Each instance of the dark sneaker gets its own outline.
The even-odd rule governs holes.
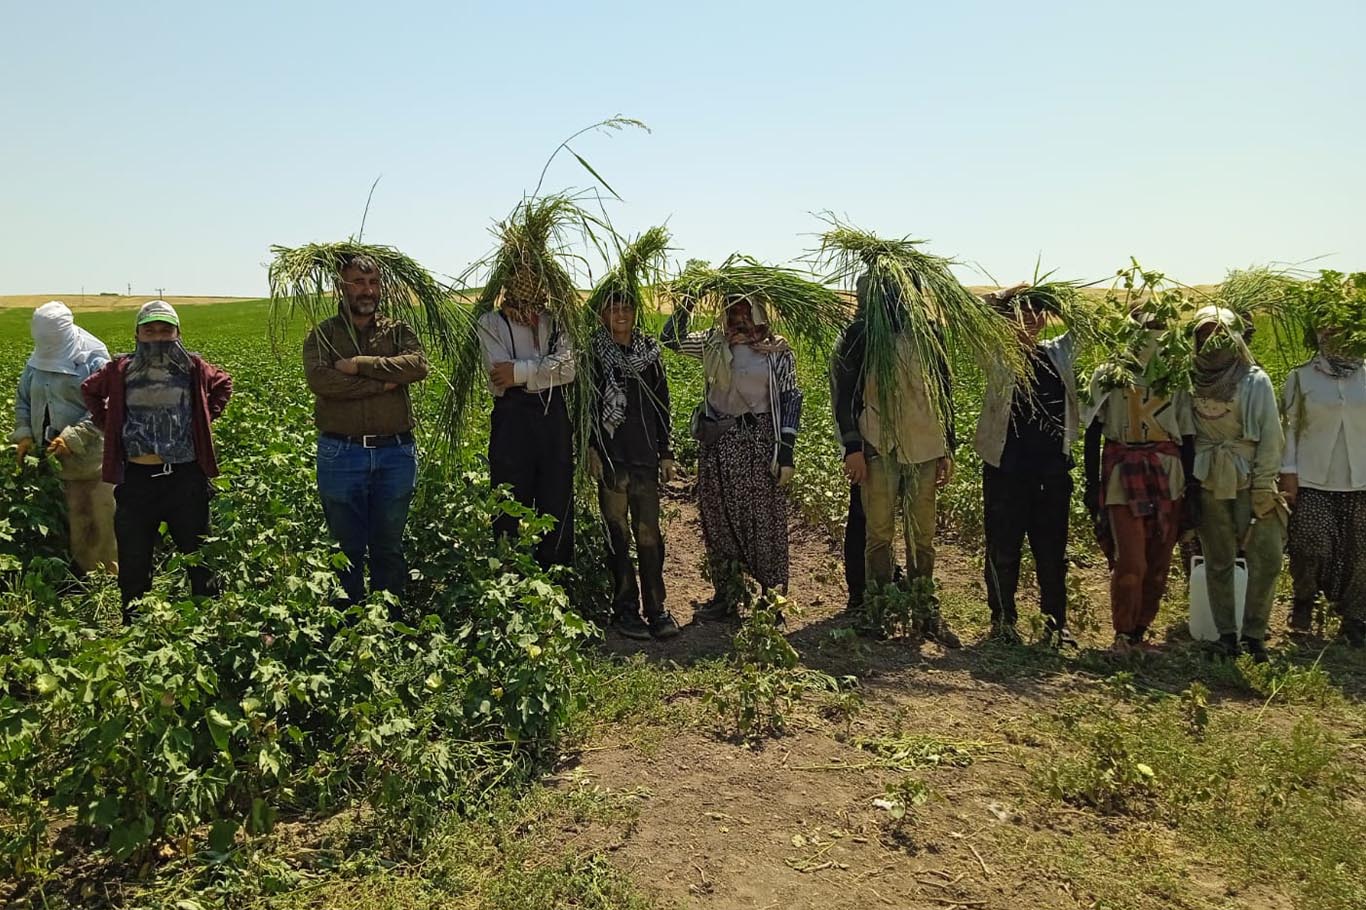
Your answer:
[[[1250,655],[1253,661],[1260,664],[1269,662],[1270,658],[1263,640],[1249,637],[1244,637],[1241,641],[1241,647],[1244,652]]]
[[[936,642],[946,649],[954,650],[962,648],[961,640],[938,615],[927,621],[924,635],[925,639]]]
[[[1011,645],[1018,645],[1022,642],[1016,624],[1004,621],[997,621],[992,623],[989,639]]]
[[[1242,652],[1238,637],[1235,633],[1222,634],[1219,640],[1213,644],[1212,651],[1216,657],[1233,660],[1240,656]]]
[[[649,635],[658,640],[665,640],[678,636],[681,630],[677,622],[671,614],[666,611],[659,615],[650,618],[648,626]]]
[[[635,613],[623,613],[617,615],[612,624],[612,628],[623,637],[634,640],[651,640],[651,628]]]
[[[1080,645],[1066,626],[1059,627],[1046,627],[1042,642],[1045,646],[1056,650],[1071,649],[1080,651]]]
[[[713,599],[698,607],[693,616],[693,623],[732,623],[738,621],[739,617],[738,607],[733,604],[719,601]]]

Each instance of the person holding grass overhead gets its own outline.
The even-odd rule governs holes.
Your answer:
[[[1084,449],[1084,500],[1110,565],[1112,620],[1115,636],[1110,652],[1117,658],[1154,648],[1146,639],[1166,590],[1173,551],[1181,529],[1183,498],[1193,465],[1195,429],[1189,392],[1183,387],[1182,365],[1164,362],[1162,342],[1167,331],[1165,318],[1133,308],[1130,350],[1120,356],[1123,364],[1103,363],[1092,376],[1090,405],[1082,420],[1087,426]]]
[[[1288,374],[1281,399],[1287,437],[1281,472],[1281,487],[1293,510],[1289,527],[1289,559],[1294,591],[1289,627],[1300,634],[1311,630],[1315,604],[1321,592],[1341,616],[1341,632],[1352,648],[1366,647],[1366,362],[1366,272],[1348,276],[1328,271],[1304,287],[1296,306],[1307,346],[1316,352],[1311,360]]]
[[[503,285],[498,308],[479,317],[478,330],[489,389],[494,399],[488,448],[491,481],[494,486],[508,484],[517,501],[555,519],[556,524],[537,545],[536,558],[542,567],[572,565],[574,548],[573,513],[574,431],[565,394],[576,377],[575,353],[570,331],[550,310],[547,282],[535,268],[518,265]],[[495,520],[495,533],[502,537],[515,536],[519,523],[517,516],[503,515]]]
[[[866,586],[878,589],[890,587],[895,579],[894,539],[898,510],[902,516],[908,578],[933,582],[936,491],[950,481],[955,440],[951,403],[951,380],[947,361],[942,355],[926,368],[906,339],[904,305],[897,283],[869,273],[861,276],[855,289],[859,308],[835,355],[835,418],[845,450],[845,475],[859,489],[864,518]],[[880,380],[868,367],[869,306],[882,306],[896,352],[892,375]],[[952,649],[962,645],[933,605],[918,619],[925,637]],[[926,388],[931,382],[936,385],[937,398]]]
[[[379,263],[361,251],[341,256],[335,278],[338,288],[337,313],[317,324],[305,339],[302,355],[306,381],[315,398],[318,490],[328,528],[350,563],[339,575],[349,605],[365,599],[367,562],[371,590],[402,596],[408,577],[402,539],[418,477],[411,386],[426,378],[429,368],[420,340],[410,325],[379,309],[389,293]],[[390,604],[391,618],[400,618],[398,604]]]
[[[641,272],[663,255],[669,237],[662,228],[654,228],[622,251],[619,264],[593,290],[587,305],[600,321],[591,338],[588,360],[594,396],[594,425],[587,457],[589,474],[597,481],[599,506],[608,534],[609,562],[613,580],[612,622],[619,633],[631,639],[667,639],[679,634],[679,626],[665,607],[664,543],[660,527],[660,485],[674,478],[669,390],[658,343],[640,330],[638,323],[642,293]],[[632,564],[631,545],[634,538],[638,567]]]
[[[117,357],[83,382],[82,394],[93,424],[105,433],[101,476],[116,487],[114,525],[118,556],[118,576],[125,622],[132,620],[134,603],[152,588],[154,550],[163,521],[180,552],[196,552],[209,532],[212,478],[219,474],[210,425],[223,414],[233,391],[231,376],[182,345],[179,316],[167,301],[154,300],[141,307],[135,319],[136,347],[134,353]],[[207,566],[192,564],[188,571],[193,596],[204,597],[214,594],[213,578]]]
[[[1072,491],[1072,446],[1078,437],[1079,405],[1075,373],[1076,337],[1069,331],[1055,338],[1039,340],[1050,318],[1061,318],[1064,299],[1075,294],[1074,286],[1064,283],[1020,284],[985,295],[987,300],[1015,326],[1032,370],[1029,382],[1019,383],[999,364],[988,372],[985,397],[977,428],[976,449],[983,462],[984,531],[986,548],[985,579],[994,638],[1018,644],[1016,599],[1024,540],[1027,536],[1034,557],[1044,623],[1044,643],[1053,647],[1079,647],[1067,626],[1066,552]]]
[[[705,381],[704,400],[692,417],[692,431],[699,444],[697,493],[714,596],[694,614],[694,622],[736,620],[743,591],[739,570],[746,572],[766,591],[785,590],[789,580],[788,509],[785,490],[794,475],[794,451],[800,423],[803,395],[797,384],[796,357],[787,341],[775,333],[774,324],[779,317],[813,337],[833,324],[840,307],[838,295],[791,272],[735,256],[716,270],[695,261],[670,285],[675,307],[660,336],[665,347],[701,362]],[[719,324],[705,330],[689,332],[689,324],[699,304],[715,311]]]

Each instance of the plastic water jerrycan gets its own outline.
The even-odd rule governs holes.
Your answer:
[[[1217,641],[1219,636],[1211,608],[1207,585],[1205,559],[1201,556],[1195,556],[1192,560],[1188,595],[1190,611],[1189,628],[1191,636],[1197,641]],[[1237,558],[1234,569],[1235,619],[1238,631],[1242,630],[1248,576],[1246,560]]]

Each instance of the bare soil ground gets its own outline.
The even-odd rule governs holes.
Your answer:
[[[1081,842],[1113,844],[1116,857],[1159,852],[1183,870],[1182,898],[1142,906],[1213,906],[1279,908],[1292,905],[1277,889],[1239,892],[1215,870],[1186,859],[1167,831],[1139,824],[1107,829],[1108,820],[1040,800],[1028,777],[1046,745],[1031,736],[1028,720],[1096,679],[1065,660],[1047,673],[992,672],[1008,659],[1003,646],[982,642],[982,627],[963,628],[965,650],[953,652],[932,644],[869,643],[829,634],[847,625],[841,614],[846,598],[836,550],[823,534],[793,524],[791,596],[802,611],[789,619],[789,635],[806,665],[835,674],[858,673],[866,705],[849,726],[809,710],[783,736],[746,744],[694,724],[643,742],[608,730],[555,777],[556,786],[591,786],[638,794],[639,810],[626,826],[574,834],[610,851],[614,863],[662,906],[733,908],[1058,908],[1095,907],[1095,897],[1075,889],[1065,861],[1088,861]],[[959,745],[971,760],[917,766],[933,797],[898,823],[876,804],[906,771],[876,762],[866,743],[895,731]],[[711,592],[700,571],[703,539],[695,506],[680,497],[666,507],[668,601],[681,624]],[[733,628],[691,624],[674,642],[639,644],[612,637],[612,649],[681,665],[727,653]],[[947,599],[962,597],[977,601],[980,625],[986,622],[979,554],[945,542],[937,573]],[[1086,585],[1104,605],[1102,570],[1082,570]],[[1108,623],[1082,636],[1089,650],[1109,644]],[[1033,593],[1022,583],[1021,616],[1038,610]]]

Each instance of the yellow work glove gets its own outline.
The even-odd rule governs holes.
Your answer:
[[[667,484],[673,481],[676,475],[676,467],[674,459],[664,459],[659,462],[659,475],[661,483]]]
[[[72,455],[72,451],[66,440],[59,436],[51,440],[46,450],[45,454],[56,457],[63,460]]]
[[[34,441],[32,437],[25,437],[17,442],[17,464],[22,467],[25,459],[33,447]]]

